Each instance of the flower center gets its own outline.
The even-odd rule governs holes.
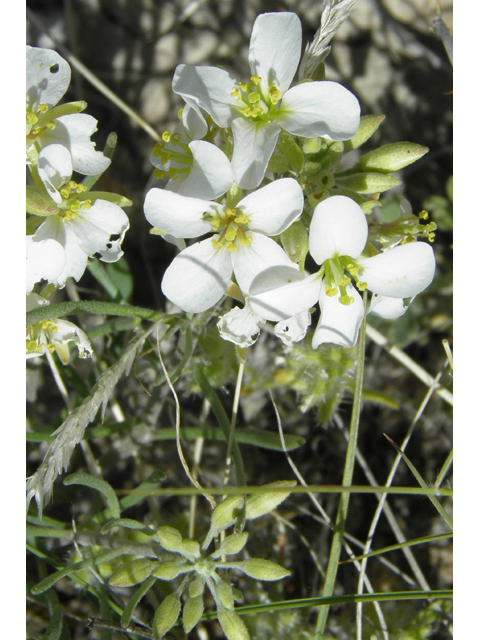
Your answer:
[[[64,201],[59,206],[60,211],[59,214],[62,217],[63,221],[68,221],[78,216],[78,210],[80,209],[87,210],[91,208],[93,202],[89,199],[81,200],[76,196],[88,190],[84,184],[74,182],[73,180],[72,180],[59,191]]]
[[[204,215],[204,219],[209,221],[214,232],[221,232],[216,237],[212,238],[212,243],[215,249],[219,249],[225,246],[229,252],[236,252],[238,249],[238,243],[249,247],[253,238],[247,234],[249,217],[239,211],[235,208],[226,207],[225,209],[220,209],[213,213],[208,212]]]
[[[277,87],[271,86],[268,92],[268,95],[264,95],[259,85],[262,79],[256,75],[252,75],[250,83],[241,83],[233,87],[231,94],[238,102],[238,108],[242,115],[256,121],[266,121],[274,119],[277,109],[277,105],[281,98],[281,92]]]
[[[193,162],[193,156],[188,144],[182,143],[180,133],[171,134],[166,131],[162,133],[162,142],[157,142],[152,151],[153,156],[160,159],[160,163],[164,166],[164,170],[154,169],[154,175],[158,180],[168,175],[173,180],[177,179],[180,173],[188,174],[192,168]],[[186,166],[174,167],[170,165],[171,161]]]
[[[27,108],[26,113],[27,135],[27,139],[34,139],[46,128],[53,130],[55,127],[55,123],[52,119],[45,115],[48,111],[48,107],[46,104],[40,103],[32,110]]]
[[[348,294],[347,287],[353,279],[359,291],[364,291],[367,287],[367,283],[359,280],[358,276],[359,266],[353,259],[348,256],[341,256],[325,260],[323,266],[325,281],[325,294],[331,297],[337,296],[340,303],[347,306],[354,302],[354,298]]]

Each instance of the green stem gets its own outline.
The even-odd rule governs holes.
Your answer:
[[[60,317],[82,313],[102,314],[119,316],[136,317],[154,322],[163,319],[167,322],[171,318],[175,316],[168,316],[165,313],[146,308],[108,302],[104,302],[83,300],[81,301],[72,301],[43,306],[26,313],[26,325],[29,326],[35,323]]]
[[[353,473],[361,407],[364,366],[364,361],[366,326],[365,317],[361,326],[357,349],[357,365],[355,391],[345,463],[342,485],[347,488],[352,485]],[[323,597],[329,597],[333,595],[335,582],[340,556],[350,496],[350,492],[343,492],[340,497],[329,560],[327,568],[323,592]],[[314,639],[319,640],[323,637],[329,611],[329,605],[320,606]]]

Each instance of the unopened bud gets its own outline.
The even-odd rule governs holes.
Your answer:
[[[359,127],[355,135],[351,139],[344,142],[344,152],[346,153],[361,146],[365,142],[373,135],[385,118],[385,115],[381,114],[377,115],[366,115],[361,117]]]
[[[343,176],[336,176],[336,182],[342,186],[351,189],[356,192],[362,194],[379,193],[390,189],[401,184],[400,180],[388,174],[373,172],[361,172]]]
[[[411,164],[420,158],[428,152],[428,148],[418,144],[407,142],[396,142],[398,143],[387,144],[364,155],[360,158],[355,168],[358,168],[364,171],[372,171],[388,173],[399,170]]]

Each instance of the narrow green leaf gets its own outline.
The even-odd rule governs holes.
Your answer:
[[[120,622],[123,627],[127,627],[129,625],[133,612],[135,608],[138,603],[149,590],[153,585],[157,581],[155,577],[151,576],[137,589],[128,602],[122,614]]]
[[[120,504],[112,487],[104,480],[87,473],[74,473],[65,478],[63,484],[67,486],[72,485],[83,485],[97,490],[103,494],[107,501],[113,518],[120,518]]]
[[[153,625],[154,639],[158,640],[164,636],[167,632],[175,623],[179,615],[181,604],[179,595],[176,593],[172,593],[165,598],[157,609],[154,616]]]
[[[111,520],[104,524],[100,531],[101,534],[105,534],[115,527],[121,527],[134,530],[140,531],[150,536],[155,536],[156,531],[146,526],[142,523],[136,520],[127,518],[121,518],[123,519]]]
[[[46,594],[50,616],[51,616],[45,633],[42,640],[60,640],[63,626],[63,616],[58,597],[54,590]]]

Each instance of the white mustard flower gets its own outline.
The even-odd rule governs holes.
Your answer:
[[[92,175],[103,172],[110,165],[110,160],[100,152],[95,150],[95,144],[89,139],[97,129],[97,121],[90,115],[79,113],[87,106],[85,102],[68,103],[56,106],[67,90],[70,82],[71,72],[68,63],[58,54],[52,50],[26,46],[26,87],[27,161],[32,167],[36,166],[39,151],[50,144],[62,144],[69,152],[74,170],[85,175]],[[59,165],[58,169],[62,171],[63,167]]]
[[[57,171],[58,159],[65,155],[66,151],[61,145],[50,145],[40,151],[38,164],[40,173],[56,206],[32,235],[27,237],[27,291],[30,291],[34,284],[43,279],[60,287],[64,286],[67,278],[72,277],[78,281],[83,274],[87,265],[88,258],[98,254],[103,261],[112,262],[119,260],[122,256],[121,244],[129,227],[129,219],[119,205],[97,197],[103,193],[86,192],[86,187],[71,180],[65,183],[69,176]],[[64,157],[61,164],[67,161]]]
[[[412,242],[395,247],[372,257],[362,257],[368,237],[368,225],[361,207],[351,199],[344,196],[333,196],[320,203],[315,209],[310,228],[309,247],[311,255],[321,268],[318,272],[286,285],[279,286],[275,268],[271,268],[258,276],[252,281],[249,293],[251,306],[255,313],[272,320],[279,320],[295,315],[319,302],[321,314],[312,342],[314,348],[325,342],[335,343],[352,348],[356,342],[360,325],[364,316],[364,306],[359,291],[369,290],[376,294],[397,300],[389,303],[389,313],[394,314],[403,303],[403,299],[413,297],[425,289],[432,281],[435,270],[434,254],[431,246],[421,242]],[[354,280],[357,290],[352,286]]]
[[[233,272],[240,290],[247,291],[255,275],[272,264],[294,265],[281,247],[269,236],[279,235],[302,214],[304,201],[302,189],[293,178],[285,178],[273,182],[241,199],[234,208],[211,201],[188,197],[172,192],[154,188],[147,193],[144,209],[147,220],[157,228],[177,238],[195,238],[214,231],[214,236],[196,243],[182,251],[173,261],[166,271],[162,281],[162,290],[166,297],[185,311],[197,313],[209,309],[222,298]]]
[[[351,138],[359,128],[360,110],[358,101],[354,95],[338,83],[327,81],[302,83],[289,89],[295,74],[301,57],[302,33],[300,20],[296,14],[288,12],[260,14],[254,24],[250,42],[249,57],[251,80],[242,84],[226,71],[216,67],[203,67],[180,65],[176,69],[172,85],[173,91],[181,96],[193,108],[206,111],[220,127],[231,127],[234,139],[232,163],[236,182],[241,188],[249,189],[257,187],[263,178],[270,158],[275,148],[280,131],[284,129],[291,134],[306,137],[322,136],[334,140],[345,140]]]
[[[48,352],[57,352],[63,364],[68,364],[70,355],[69,352],[69,343],[74,342],[77,347],[80,358],[86,358],[91,356],[93,352],[92,346],[85,332],[73,323],[64,320],[58,319],[41,321],[27,327],[26,346],[26,358],[28,359],[40,356]],[[26,312],[30,311],[42,305],[49,304],[48,300],[36,294],[27,294]]]

